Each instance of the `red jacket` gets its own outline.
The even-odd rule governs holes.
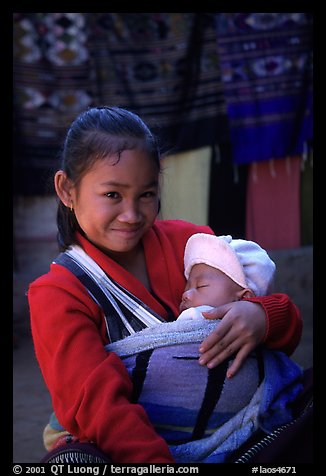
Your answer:
[[[132,385],[125,367],[116,354],[105,352],[104,345],[107,341],[105,321],[101,310],[78,279],[62,265],[52,264],[49,272],[31,283],[28,292],[32,332],[37,360],[52,398],[53,408],[61,424],[72,434],[82,440],[94,441],[115,463],[174,463],[173,458],[164,440],[156,434],[143,408],[139,405],[130,403]],[[166,306],[171,309],[176,318],[179,313],[179,305],[185,284],[183,257],[186,241],[192,234],[200,232],[213,233],[209,227],[194,225],[183,221],[171,220],[167,221],[157,221],[153,228],[144,236],[143,241],[152,294],[132,275],[100,251],[82,236],[78,235],[80,244],[105,272],[134,294],[160,315],[167,318]],[[302,322],[298,309],[284,293],[250,299],[261,303],[266,311],[267,323],[266,344],[274,348],[279,348],[290,354],[297,346],[301,336]]]

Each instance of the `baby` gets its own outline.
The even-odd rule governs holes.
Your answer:
[[[178,319],[190,319],[203,318],[201,312],[244,298],[268,294],[272,285],[275,271],[275,264],[264,250],[256,242],[239,239],[234,239],[230,236],[218,236],[199,233],[191,236],[186,245],[184,257],[184,272],[187,282],[180,306],[181,313]]]

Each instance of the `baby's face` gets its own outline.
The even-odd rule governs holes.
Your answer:
[[[180,312],[191,307],[196,307],[200,305],[209,305],[215,307],[237,300],[239,292],[242,288],[221,271],[209,266],[205,264],[197,264],[192,267],[182,298],[182,301],[180,305]]]

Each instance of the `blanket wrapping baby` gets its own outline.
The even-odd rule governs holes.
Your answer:
[[[107,345],[106,350],[117,353],[124,362],[134,385],[133,401],[141,404],[145,409],[156,430],[168,443],[177,463],[221,463],[259,428],[263,429],[267,434],[279,426],[288,423],[293,419],[290,404],[301,391],[303,371],[299,366],[282,352],[269,350],[262,347],[251,353],[235,376],[230,379],[226,378],[226,371],[233,357],[212,369],[199,365],[199,345],[208,334],[217,326],[220,321],[204,319],[200,311],[208,308],[203,307],[194,311],[190,311],[176,321],[159,324]]]

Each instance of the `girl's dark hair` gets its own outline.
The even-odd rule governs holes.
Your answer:
[[[74,120],[69,129],[63,146],[61,168],[72,182],[76,185],[90,168],[95,161],[100,160],[107,156],[117,156],[117,163],[123,150],[138,149],[145,150],[160,170],[160,151],[157,139],[139,116],[128,110],[117,107],[104,106],[91,108],[83,112]],[[75,217],[74,212],[64,205],[60,200],[58,204],[57,216],[58,238],[59,251],[63,251],[76,241],[75,234],[77,230],[82,232]]]

